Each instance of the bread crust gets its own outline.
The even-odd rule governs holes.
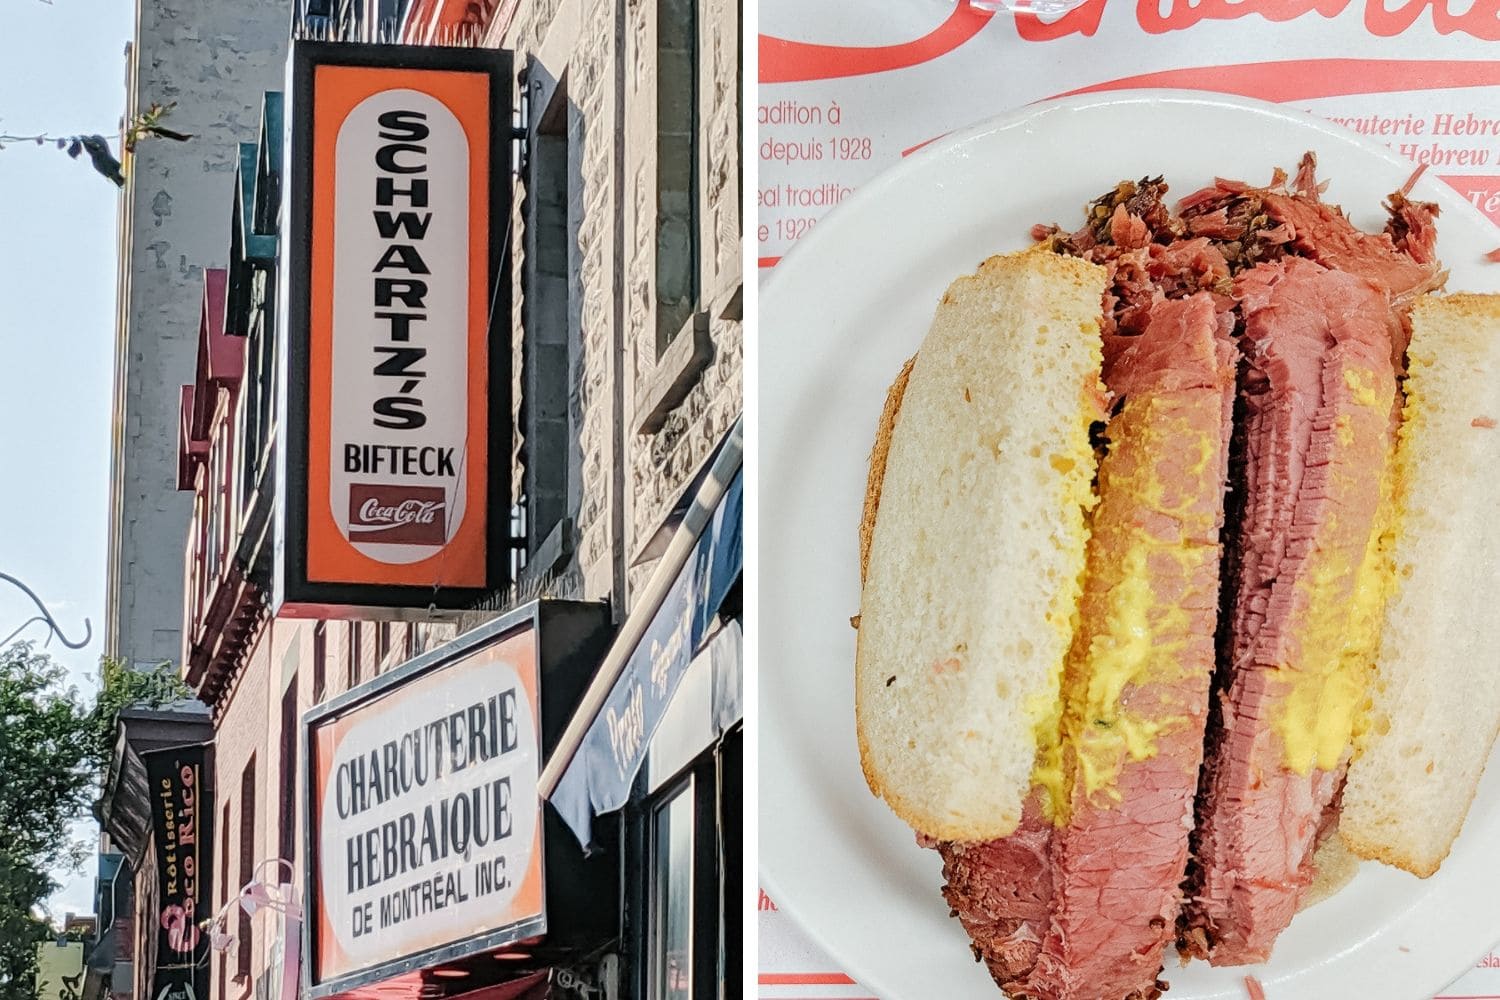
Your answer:
[[[862,585],[867,573],[870,550],[892,436],[909,379],[916,360],[915,354],[905,363],[889,389],[879,421],[875,441],[870,454],[866,492],[859,529],[860,549],[860,577]]]
[[[1348,847],[1334,827],[1316,847],[1313,860],[1313,880],[1298,903],[1298,912],[1307,909],[1335,895],[1350,883],[1358,872],[1360,860]]]

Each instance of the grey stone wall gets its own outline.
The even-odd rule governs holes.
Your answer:
[[[742,409],[742,338],[737,308],[741,280],[738,7],[734,0],[683,0],[697,3],[699,76],[699,294],[694,311],[705,318],[713,351],[680,401],[650,434],[638,432],[658,371],[657,255],[661,224],[657,162],[656,3],[651,0],[540,0],[520,6],[514,22],[490,33],[489,43],[515,48],[518,67],[528,67],[533,132],[562,80],[567,90],[568,196],[572,240],[568,260],[568,515],[572,523],[572,557],[552,575],[548,593],[588,599],[608,596],[622,609],[652,567],[636,558]],[[522,328],[538,322],[539,278],[548,267],[526,259],[536,244],[524,235],[515,244],[517,360]],[[536,206],[548,199],[551,180],[533,179],[533,190],[521,190],[513,225],[524,234]],[[528,453],[531,462],[562,459],[556,445]]]
[[[742,409],[743,338],[737,311],[732,306],[741,283],[738,5],[730,0],[695,0],[698,34],[699,313],[706,314],[713,356],[682,400],[654,433],[630,435],[631,496],[629,510],[631,560],[649,539]],[[658,89],[662,82],[656,58],[658,4],[629,0],[626,171],[634,180],[634,196],[626,208],[628,297],[626,314],[634,405],[627,426],[638,426],[644,387],[650,384],[659,364],[656,319],[660,205],[655,205]]]
[[[126,120],[153,103],[177,103],[163,123],[194,138],[185,144],[155,138],[138,143],[122,195],[114,400],[115,439],[112,460],[106,652],[137,663],[180,659],[183,606],[183,558],[193,497],[176,491],[179,386],[193,380],[204,267],[226,264],[234,170],[240,142],[256,138],[264,91],[282,89],[291,7],[281,0],[138,0],[136,36],[130,50]]]
[[[579,527],[578,559],[586,598],[604,596],[613,590],[614,538],[611,510],[615,502],[612,469],[615,461],[614,366],[615,313],[614,240],[619,210],[615,198],[615,144],[619,133],[614,114],[615,3],[610,0],[585,0],[584,16],[572,60],[570,94],[578,109],[570,119],[570,152],[578,164],[573,204],[579,207],[575,250],[581,295],[576,388],[571,415],[582,448],[576,521]]]
[[[617,217],[614,168],[618,139],[615,109],[615,33],[613,0],[543,0],[522,5],[504,34],[489,41],[515,49],[517,68],[527,67],[533,168],[518,189],[513,224],[518,237],[512,241],[515,297],[513,354],[531,428],[524,448],[530,469],[521,479],[529,490],[535,488],[539,464],[562,463],[566,474],[554,478],[565,493],[561,505],[566,522],[565,560],[524,582],[517,593],[543,593],[582,599],[599,599],[612,595],[616,562],[612,511],[621,502],[614,489],[616,418],[614,400],[616,346],[614,256]],[[567,212],[564,255],[539,254],[540,218],[565,199]],[[562,104],[542,135],[538,126],[555,99]],[[555,412],[563,419],[556,422],[535,419]],[[558,499],[544,494],[543,506]]]

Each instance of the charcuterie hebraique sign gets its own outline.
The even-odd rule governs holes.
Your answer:
[[[537,642],[530,625],[473,652],[309,723],[312,969],[312,986],[475,939],[488,948],[542,934],[546,929],[542,855],[542,815],[537,790],[540,760]]]

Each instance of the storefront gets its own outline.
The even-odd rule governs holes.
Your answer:
[[[661,1000],[738,997],[741,975],[743,726],[742,685],[742,541],[743,495],[741,426],[738,421],[703,474],[674,513],[675,527],[655,573],[632,610],[542,776],[541,789],[577,839],[574,850],[597,851],[615,836],[620,842],[627,969],[623,995]]]
[[[413,48],[332,41],[295,43],[286,103],[268,94],[261,143],[242,148],[224,307],[204,310],[210,363],[220,335],[242,367],[232,376],[209,364],[185,393],[184,482],[197,501],[184,673],[213,716],[219,784],[210,984],[197,1000],[712,998],[738,996],[742,728],[740,339],[732,293],[701,302],[684,339],[633,343],[657,325],[627,315],[615,267],[558,248],[605,249],[626,224],[626,205],[583,195],[615,189],[600,141],[559,143],[559,115],[535,117],[519,139],[510,46]],[[580,89],[577,126],[621,142],[615,102]],[[704,254],[707,290],[739,279],[738,258]],[[571,80],[589,83],[584,56],[615,36],[593,24]],[[703,31],[728,37],[726,25],[705,20]],[[597,349],[601,330],[619,349]]]
[[[427,999],[464,994],[481,1000],[566,994],[546,990],[618,939],[618,867],[611,853],[584,858],[563,826],[543,811],[536,780],[609,641],[608,606],[598,603],[543,600],[529,603],[319,706],[304,717],[303,776],[306,860],[303,984],[307,999],[402,995]]]
[[[674,513],[655,573],[616,633],[604,602],[532,601],[314,709],[303,718],[305,904],[303,992],[307,1000],[373,996],[507,998],[560,997],[719,998],[739,996],[743,732],[741,637],[742,506],[741,439],[738,423]]]
[[[212,727],[202,712],[127,708],[120,713],[116,749],[97,812],[111,845],[121,854],[122,883],[131,887],[128,917],[115,919],[109,944],[110,994],[144,1000],[200,1000],[207,995],[207,937],[198,924],[208,913],[214,864],[213,814],[214,808]]]

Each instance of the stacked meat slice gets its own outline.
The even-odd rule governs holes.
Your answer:
[[[1225,572],[1226,630],[1199,805],[1182,933],[1183,951],[1225,966],[1266,960],[1313,878],[1314,851],[1340,784],[1376,639],[1375,631],[1388,573],[1380,543],[1391,514],[1385,472],[1401,407],[1397,381],[1404,368],[1406,308],[1445,279],[1434,256],[1436,207],[1393,194],[1385,233],[1360,232],[1338,209],[1322,202],[1311,156],[1304,158],[1289,191],[1279,175],[1266,190],[1223,181],[1183,199],[1182,214],[1190,231],[1204,232],[1229,249],[1245,364],[1234,475],[1233,537]]]
[[[1104,378],[1118,408],[1108,427],[1108,452],[1100,465],[1099,506],[1094,512],[1079,629],[1065,669],[1061,736],[1048,767],[1078,779],[1037,792],[1016,835],[989,844],[941,844],[947,882],[945,893],[995,977],[1014,995],[1044,997],[1155,996],[1164,950],[1175,936],[1214,660],[1219,541],[1237,355],[1210,294],[1203,291],[1177,301],[1157,295],[1140,334],[1106,336]]]
[[[1219,965],[1262,961],[1295,913],[1300,895],[1312,879],[1312,854],[1320,820],[1335,793],[1373,647],[1346,657],[1346,646],[1367,638],[1347,631],[1361,570],[1375,534],[1382,476],[1392,444],[1390,417],[1396,395],[1387,292],[1362,278],[1296,257],[1242,271],[1235,284],[1248,360],[1244,397],[1244,506],[1235,543],[1238,565],[1220,710],[1204,775],[1191,898],[1185,923],[1191,950]],[[1335,697],[1339,685],[1356,689],[1353,697]]]
[[[1362,233],[1336,208],[1322,202],[1310,155],[1291,181],[1280,172],[1265,189],[1222,180],[1167,210],[1161,178],[1123,183],[1088,207],[1088,225],[1074,233],[1038,226],[1035,238],[1108,267],[1112,278],[1104,300],[1105,382],[1115,406],[1101,436],[1099,487],[1075,642],[1065,667],[1057,742],[1042,749],[1033,797],[1014,836],[985,844],[941,843],[948,901],[995,978],[1012,996],[1059,1000],[1126,1000],[1157,995],[1167,945],[1223,965],[1263,960],[1298,908],[1347,760],[1388,569],[1382,546],[1392,509],[1385,469],[1399,415],[1406,306],[1444,281],[1434,255],[1436,208],[1393,194],[1385,233]]]
[[[1154,994],[1164,948],[1174,937],[1203,741],[1214,654],[1220,536],[1237,356],[1207,292],[1179,300],[1156,299],[1141,335],[1106,337],[1104,379],[1119,407],[1106,432],[1108,448],[1099,471],[1100,506],[1094,512],[1079,630],[1064,678],[1063,771],[1076,774],[1053,847],[1053,904],[1031,988],[1043,997],[1138,996]]]

